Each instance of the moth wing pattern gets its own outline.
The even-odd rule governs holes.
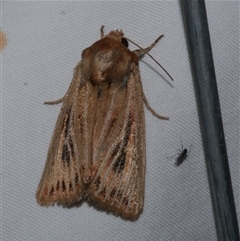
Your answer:
[[[127,218],[137,218],[143,209],[144,197],[145,167],[145,125],[143,104],[142,87],[140,79],[138,66],[132,62],[130,69],[130,74],[128,78],[127,86],[113,87],[102,93],[98,101],[98,107],[97,120],[95,124],[93,142],[93,165],[96,172],[88,190],[91,194],[90,198],[102,206],[119,214]],[[101,123],[106,123],[102,129]],[[103,114],[107,111],[107,115]]]
[[[75,70],[72,82],[66,94],[61,100],[51,102],[48,104],[56,104],[63,101],[62,106],[52,137],[43,174],[36,193],[37,202],[41,205],[49,206],[55,203],[66,205],[79,201],[82,197],[88,196],[90,200],[107,209],[121,215],[126,218],[137,219],[143,209],[144,199],[146,154],[145,149],[145,132],[144,103],[159,119],[169,119],[155,113],[149,105],[144,95],[138,66],[139,56],[149,51],[157,42],[159,38],[148,48],[135,51],[131,51],[122,43],[123,31],[112,31],[104,37],[102,26],[101,31],[102,38],[82,52],[82,59],[78,64]]]
[[[83,175],[88,176],[89,165],[88,156],[91,151],[90,143],[86,141],[91,130],[88,125],[87,121],[93,117],[93,113],[87,109],[92,108],[90,99],[95,98],[91,95],[93,92],[87,90],[91,87],[88,82],[85,82],[79,91],[79,86],[81,86],[81,62],[75,69],[74,77],[68,91],[64,97],[62,106],[50,143],[44,171],[36,193],[37,202],[41,205],[48,206],[54,204],[55,202],[59,204],[70,204],[80,199],[84,190]],[[79,124],[79,115],[85,120],[85,126],[80,131],[79,129],[83,126]],[[85,173],[81,171],[81,167],[85,166]]]

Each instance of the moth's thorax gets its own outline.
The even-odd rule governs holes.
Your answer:
[[[95,85],[110,84],[113,82],[117,83],[123,81],[124,77],[128,76],[131,64],[134,63],[138,64],[138,57],[135,53],[131,51],[121,43],[123,33],[119,31],[111,31],[108,35],[94,43],[93,45],[85,49],[82,53],[82,63],[85,70],[83,74],[86,81],[91,81]]]

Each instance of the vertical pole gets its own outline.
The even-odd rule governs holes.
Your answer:
[[[206,10],[204,0],[180,0],[182,9],[188,43],[190,57],[195,90],[198,108],[204,150],[209,183],[211,195],[217,235],[219,241],[239,241],[239,232],[236,212],[230,174],[222,121],[215,73],[211,47]]]

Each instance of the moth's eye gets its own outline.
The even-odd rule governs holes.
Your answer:
[[[122,37],[121,42],[124,46],[128,48],[128,42],[124,37],[123,39]]]

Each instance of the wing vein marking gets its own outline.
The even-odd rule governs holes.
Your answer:
[[[53,169],[54,167],[53,175],[54,173],[54,177],[53,180],[59,182],[59,187],[61,191],[62,189],[62,183],[61,179],[62,181],[64,177],[63,175],[63,172],[59,172],[58,170],[62,170],[63,169],[62,158],[62,153],[61,149],[64,144],[63,144],[65,140],[64,141],[63,134],[64,132],[65,134],[66,128],[65,130],[66,126],[64,123],[64,128],[61,134],[59,144],[56,149],[56,153],[57,155],[54,154],[53,156],[54,160],[55,163]],[[55,192],[54,196],[54,200],[58,199],[57,198],[57,193]],[[60,200],[62,197],[62,192],[60,192]],[[65,118],[63,123],[67,122],[66,121]],[[60,160],[58,159],[61,158]]]
[[[108,111],[108,112],[103,125],[102,125],[103,127],[99,136],[101,137],[99,139],[95,146],[95,150],[94,149],[93,152],[93,160],[95,164],[96,157],[96,155],[97,157],[99,152],[97,150],[96,152],[96,148],[100,142],[101,144],[102,142],[105,137],[106,136],[102,133],[106,132],[106,130],[108,127],[107,123],[109,123],[111,119],[111,116],[113,112],[115,97],[116,99],[116,94],[118,91],[120,87],[120,85],[118,88],[114,89],[113,96],[112,94],[112,99],[109,110]]]
[[[128,191],[130,180],[132,176],[133,168],[133,162],[131,162],[130,171],[129,169],[128,179],[127,179],[123,194],[123,196],[124,197],[126,192]],[[124,198],[122,198],[120,202],[121,205],[123,200],[123,199]]]
[[[136,191],[135,185],[136,187],[136,182],[132,182],[133,187],[131,188],[128,187],[129,195],[128,193],[129,200],[126,210],[127,211],[129,211],[129,209],[131,205],[132,200],[134,193],[135,195],[138,194],[134,192]],[[133,180],[136,180],[136,174],[135,177]]]
[[[74,185],[74,189],[75,187],[74,191],[76,191],[76,173],[78,176],[79,181],[78,179],[79,183],[80,181],[80,164],[79,155],[76,143],[76,139],[75,141],[73,141],[74,148],[75,158],[75,174],[72,178],[72,181]]]
[[[62,188],[65,189],[61,194],[61,195],[63,199],[66,194],[64,193],[69,193],[70,191],[70,182],[69,182],[71,175],[72,165],[70,164],[73,164],[73,157],[71,151],[69,153],[69,150],[71,150],[70,143],[70,140],[72,137],[73,128],[75,127],[74,125],[73,118],[74,120],[73,108],[70,108],[69,115],[69,116],[66,120],[66,124],[65,137],[63,146],[67,146],[67,150],[66,150],[68,153],[67,152],[66,162],[63,162],[63,159],[62,162],[62,170],[64,170],[63,175],[62,184]],[[68,168],[69,167],[71,168]]]
[[[87,143],[88,137],[88,122],[86,117],[87,115],[89,104],[88,97],[89,96],[84,94],[83,97],[84,95],[84,101],[82,102],[86,103],[82,106],[84,107],[83,109],[83,113],[82,115],[86,118],[82,118],[85,120],[83,126],[84,126],[84,130],[83,133],[85,142]],[[89,146],[87,145],[86,144],[83,150],[84,156],[85,158],[86,156],[86,160],[89,160]],[[87,90],[86,90],[88,94],[89,90],[89,86],[87,85],[86,85]]]
[[[116,146],[116,145],[118,142],[118,140],[115,140],[110,149],[107,151],[105,159],[104,159],[99,167],[99,168],[96,174],[94,180],[93,178],[93,183],[95,182],[98,177],[98,175],[97,174],[102,172],[102,169],[107,165],[105,165],[108,160],[108,158]],[[96,149],[93,153],[94,153],[93,160],[95,160],[95,156],[99,153],[97,151],[96,153]],[[103,134],[103,131],[102,131],[100,136],[101,142],[103,138],[102,132]],[[114,97],[111,103],[113,103],[113,102],[115,98],[115,94]],[[123,128],[120,134],[121,135],[124,130]],[[106,125],[104,125],[104,126],[106,130]],[[111,104],[112,107],[110,108],[113,108],[113,105]],[[100,143],[100,140],[97,142]],[[109,117],[106,119],[110,119]],[[98,146],[97,144],[96,146]],[[116,94],[116,91],[115,92]],[[109,115],[109,112],[108,113]],[[105,122],[106,124],[106,121]],[[101,186],[102,188],[102,185]]]
[[[119,169],[121,165],[121,162],[119,162],[118,166],[115,172],[108,189],[108,192],[106,192],[106,197],[109,196],[112,190],[112,188],[116,182],[117,177],[119,179],[119,183],[118,186],[122,184],[123,178],[121,177],[120,179],[119,175],[123,175],[121,171],[119,174]],[[112,172],[110,171],[113,170],[114,165],[115,167],[116,162],[121,155],[122,149],[123,149],[125,144],[123,140],[121,143],[121,144],[118,149],[120,150],[112,161],[107,173],[105,179],[107,179],[107,175]],[[126,132],[126,127],[128,122],[127,120],[124,124],[123,132]],[[128,113],[128,111],[125,112]],[[127,160],[124,161],[127,162]],[[125,135],[124,136],[125,138]],[[105,199],[106,201],[106,198]]]
[[[128,201],[126,211],[128,211],[131,204],[132,196],[133,194],[132,193],[139,190],[135,188],[136,184],[138,183],[137,175],[138,176],[137,168],[140,166],[138,164],[136,169],[134,164],[133,166],[134,161],[138,163],[138,150],[135,149],[137,148],[134,148],[133,154],[132,158],[134,159],[130,161],[131,165],[128,176],[128,179],[125,186],[122,197],[119,203],[119,206],[123,206],[122,205],[126,196],[130,197],[128,199]],[[137,127],[139,126],[139,122],[137,118],[135,116],[135,126],[131,124],[131,128],[135,131],[134,146],[137,147],[139,132],[138,128]],[[135,95],[139,93],[134,92]],[[134,102],[133,104],[138,104]],[[131,179],[132,177],[132,181]],[[133,185],[134,187],[132,187]]]
[[[125,196],[126,190],[127,190],[131,175],[133,166],[133,162],[131,162],[129,173],[127,177],[126,186],[124,190],[123,191],[121,199],[120,199],[118,207],[120,208],[122,205],[123,200]],[[116,190],[116,195],[115,193],[114,199],[115,199],[119,190],[121,190],[123,182],[123,177],[120,181]]]
[[[119,162],[118,167],[115,173],[113,178],[112,179],[111,184],[109,188],[109,195],[112,190],[113,183],[115,183],[116,179],[116,177],[120,177],[117,179],[119,179],[116,191],[122,190],[121,189],[122,185],[124,177],[123,178],[123,174],[124,173],[120,172],[121,177],[117,176],[119,175],[118,171],[121,165],[121,162],[120,164]],[[112,161],[111,168],[112,169],[114,164],[115,164],[121,154],[120,152],[117,156],[116,154],[116,158]],[[126,128],[129,120],[129,118],[125,118],[128,120],[125,122],[124,129],[123,127],[124,132],[126,132]],[[122,150],[124,143],[125,142],[121,142],[122,145],[121,146],[119,149],[121,148]],[[131,165],[130,170],[131,168],[133,163],[130,160]],[[128,174],[128,179],[131,175],[132,174]],[[114,196],[114,198],[116,197],[117,193],[117,191]],[[129,163],[128,162],[127,157],[125,162]],[[128,109],[126,112],[127,113],[129,113]],[[112,204],[114,201],[113,199]]]
[[[103,168],[107,166],[106,163],[108,162],[109,158],[111,155],[113,151],[119,143],[119,140],[115,140],[115,141],[111,147],[106,154],[106,155],[99,168],[93,181],[94,183],[99,175],[97,174],[101,173]],[[106,172],[104,176],[104,178],[97,192],[95,193],[99,194],[99,193],[102,189],[104,185],[105,181],[110,173],[117,158],[118,156],[119,158],[120,153],[117,153],[117,154],[114,159],[113,159]],[[125,131],[127,123],[128,122],[125,122],[123,127],[119,135],[119,136],[123,136],[123,134],[126,130]],[[126,109],[125,114],[125,116],[128,112],[129,108],[129,104],[128,105]],[[123,142],[120,142],[120,147],[117,149],[121,149],[123,145]],[[113,108],[113,104],[111,104],[111,108]],[[128,103],[130,102],[128,100],[127,103]],[[114,94],[114,98],[115,100],[115,96]]]
[[[102,169],[105,169],[103,168],[109,165],[106,165],[109,159],[109,157],[113,151],[119,143],[119,142],[117,139],[115,142],[106,154],[106,156],[99,168],[93,181],[94,183],[99,175],[98,174],[102,172]],[[114,158],[111,163],[107,169],[105,173],[104,178],[101,183],[97,192],[95,193],[99,194],[99,193],[103,187],[106,180],[109,174],[110,174],[114,164],[116,160],[119,156],[120,154],[118,153]],[[124,129],[123,129],[120,134],[125,131],[124,130]],[[119,149],[123,146],[121,145],[120,145]]]

